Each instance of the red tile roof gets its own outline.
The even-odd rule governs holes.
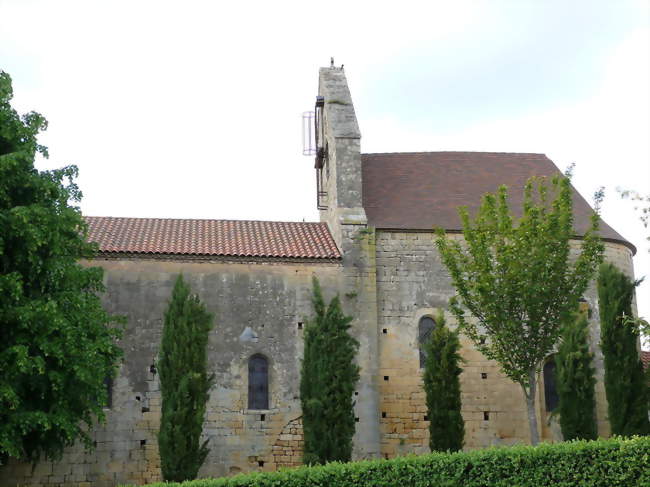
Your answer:
[[[518,216],[517,209],[521,209],[524,185],[530,176],[552,176],[560,172],[553,162],[542,154],[471,152],[426,152],[422,153],[394,153],[362,154],[363,194],[363,203],[370,225],[386,229],[416,229],[426,230],[436,227],[454,231],[462,229],[457,210],[458,206],[467,205],[471,213],[479,207],[482,195],[487,192],[495,192],[502,183],[510,188],[509,198],[514,215]],[[593,210],[581,195],[574,188],[574,225],[577,235],[583,235],[588,228]],[[600,237],[623,243],[635,251],[634,247],[605,222],[601,222]]]
[[[640,356],[643,366],[644,370],[650,367],[650,351],[641,351],[641,355]]]
[[[89,240],[98,243],[100,252],[108,253],[159,254],[206,256],[222,256],[313,259],[339,259],[341,255],[325,223],[213,220],[94,217],[85,217],[89,227]]]

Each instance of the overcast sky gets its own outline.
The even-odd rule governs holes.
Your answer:
[[[81,207],[85,215],[316,221],[313,159],[301,156],[301,112],[312,109],[317,88],[317,69],[334,56],[337,66],[344,63],[362,133],[362,152],[459,150],[545,153],[561,168],[576,163],[574,183],[588,200],[600,185],[607,187],[603,218],[637,246],[636,276],[650,274],[647,235],[630,203],[619,199],[617,186],[650,194],[649,1],[520,0],[395,2],[309,1],[290,2],[144,1],[0,0],[0,68],[12,74],[17,110],[37,110],[47,117],[51,125],[41,141],[49,146],[51,158],[38,164],[41,169],[76,163],[84,196]],[[650,317],[650,284],[638,290],[640,314]]]

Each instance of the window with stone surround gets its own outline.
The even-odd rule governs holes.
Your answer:
[[[559,397],[556,386],[556,367],[555,356],[549,357],[544,365],[543,372],[544,386],[545,408],[547,412],[551,412],[556,409],[559,403]]]
[[[424,345],[429,338],[432,332],[435,327],[435,321],[430,316],[425,316],[420,319],[418,327],[418,334],[419,354],[420,368],[424,368],[426,360],[426,353],[423,348]]]
[[[269,409],[269,390],[268,367],[268,359],[260,354],[256,354],[250,357],[248,367],[248,409],[254,409],[258,410]]]

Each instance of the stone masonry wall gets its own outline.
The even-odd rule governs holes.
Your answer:
[[[422,389],[422,372],[419,367],[418,322],[424,316],[434,316],[438,310],[446,310],[449,299],[453,294],[450,278],[438,255],[431,232],[392,232],[378,231],[376,239],[377,293],[380,363],[381,453],[386,458],[409,453],[423,453],[428,451],[428,425],[424,393]],[[529,443],[529,431],[525,404],[520,388],[501,373],[497,363],[485,359],[461,334],[462,356],[466,360],[461,377],[462,411],[466,428],[465,446],[469,449],[502,444]],[[600,331],[598,319],[596,288],[593,282],[585,296],[592,311],[591,328],[592,350],[595,354],[595,366],[597,370],[597,418],[600,435],[609,435],[609,429],[606,417],[606,402],[603,383],[603,361],[598,344]],[[557,424],[549,423],[549,416],[544,409],[543,384],[540,384],[538,419],[542,438],[551,441],[561,439]],[[631,252],[622,245],[607,243],[606,257],[627,272],[632,273]],[[454,317],[445,312],[449,327],[455,327]]]
[[[304,438],[302,422],[302,416],[289,422],[284,428],[272,448],[273,458],[273,462],[277,468],[286,467],[294,467],[302,465],[302,459],[304,447]]]
[[[111,408],[107,412],[107,422],[94,431],[95,451],[87,454],[80,445],[67,449],[61,462],[40,462],[32,474],[31,466],[14,462],[0,470],[0,486],[54,485],[106,487],[124,483],[140,484],[160,480],[160,464],[156,439],[160,418],[160,390],[155,366],[162,330],[163,315],[177,275],[181,272],[215,317],[215,327],[209,338],[209,366],[216,374],[216,383],[211,392],[204,425],[204,436],[210,439],[210,453],[199,473],[199,477],[218,476],[257,470],[266,471],[299,463],[302,450],[301,427],[295,420],[301,415],[299,395],[299,369],[302,352],[303,323],[311,314],[311,275],[319,276],[326,299],[331,299],[340,287],[340,263],[268,263],[188,262],[148,260],[96,260],[92,264],[104,266],[107,291],[103,301],[110,312],[127,316],[128,324],[120,344],[124,351],[123,364],[114,383]],[[270,409],[266,410],[247,409],[248,358],[256,353],[263,353],[269,360]],[[249,327],[253,339],[242,341],[242,334]]]
[[[162,330],[162,317],[176,277],[180,271],[217,318],[209,343],[209,362],[218,377],[207,408],[204,432],[212,449],[199,475],[205,477],[299,465],[303,448],[299,389],[299,366],[302,353],[302,324],[311,313],[311,276],[318,275],[327,299],[339,292],[346,312],[356,317],[351,330],[360,342],[361,380],[355,394],[358,422],[354,445],[354,459],[373,457],[375,443],[384,457],[428,451],[428,424],[418,355],[417,326],[420,318],[445,308],[453,292],[448,276],[439,259],[431,233],[380,232],[343,220],[340,228],[344,264],[189,262],[146,260],[94,260],[105,268],[106,293],[105,303],[110,312],[127,315],[128,325],[121,343],[126,357],[113,386],[112,407],[106,411],[108,421],[93,432],[96,449],[90,454],[77,446],[66,450],[60,462],[40,462],[32,472],[31,466],[14,462],[0,470],[0,486],[54,485],[107,487],[122,483],[143,484],[161,479],[156,437],[160,418],[160,395],[155,363]],[[463,413],[466,423],[466,448],[529,442],[525,405],[519,387],[502,375],[496,363],[486,360],[466,339],[462,339],[464,371],[461,377]],[[247,410],[247,360],[253,353],[262,353],[270,359],[270,410]],[[591,339],[597,373],[597,417],[600,436],[609,435],[603,380],[603,361],[598,342],[600,333],[596,292],[593,282],[585,296],[592,313]],[[607,244],[606,257],[632,276],[631,252],[619,244]],[[560,440],[557,424],[549,424],[544,407],[543,387],[539,387],[540,428],[543,440]],[[242,340],[242,333],[249,327],[251,340]],[[449,325],[454,326],[453,317],[447,315]]]

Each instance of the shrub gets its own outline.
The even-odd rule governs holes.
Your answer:
[[[229,478],[207,479],[184,483],[183,487],[407,487],[423,486],[448,487],[624,487],[650,487],[650,472],[647,467],[650,437],[569,442],[556,444],[541,444],[535,447],[525,446],[494,448],[463,453],[436,453],[420,456],[399,457],[391,460],[378,460],[344,464],[332,463],[322,466],[282,470],[277,472],[244,474]],[[149,487],[173,487],[181,484],[164,484],[160,483]]]

